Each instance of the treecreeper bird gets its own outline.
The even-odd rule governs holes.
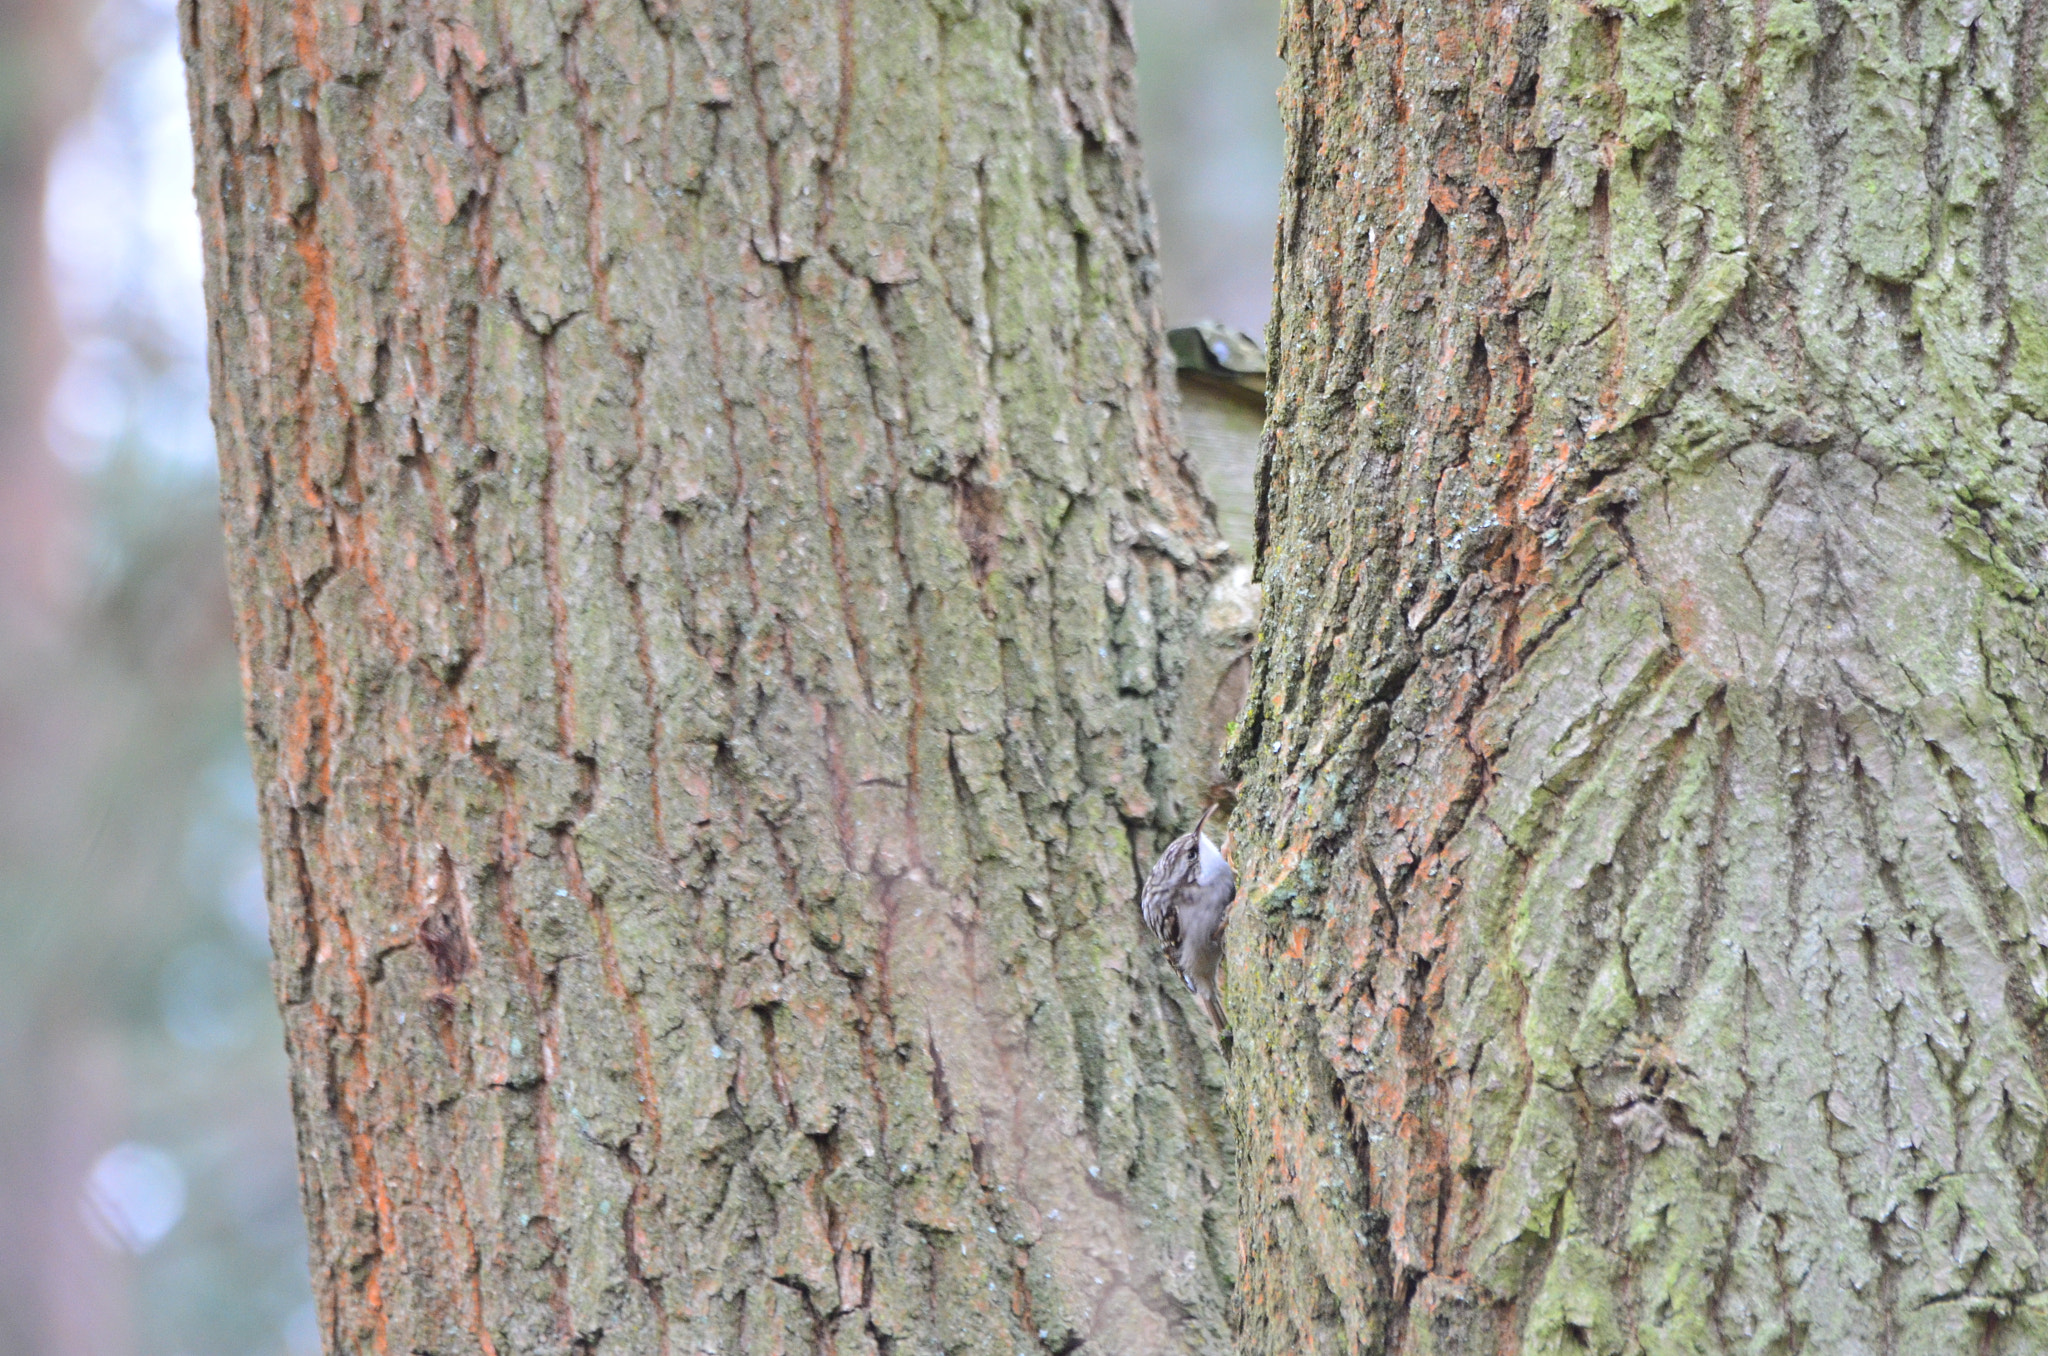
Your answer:
[[[1172,842],[1157,860],[1145,883],[1141,900],[1142,916],[1201,1007],[1216,1026],[1227,1055],[1232,1036],[1216,988],[1216,972],[1222,956],[1226,914],[1235,892],[1235,873],[1215,843],[1201,830],[1216,806],[1212,803],[1202,814],[1193,830]]]

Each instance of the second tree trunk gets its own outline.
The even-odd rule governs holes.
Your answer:
[[[1230,962],[1246,1216],[1243,1350],[1258,1352],[2038,1352],[2048,1345],[2048,1222],[2039,1195],[2048,1121],[2048,851],[2044,463],[2048,440],[2048,152],[2036,7],[1770,4],[1339,4],[1297,3],[1287,31],[1291,172],[1282,227],[1273,454],[1262,485],[1266,625],[1238,754],[1250,772],[1235,832],[1245,886]]]

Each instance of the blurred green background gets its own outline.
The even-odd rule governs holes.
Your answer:
[[[0,302],[7,320],[0,338],[0,1195],[0,1356],[305,1356],[318,1346],[307,1281],[279,1024],[271,1004],[251,786],[221,563],[188,132],[172,0],[0,0]],[[1209,317],[1263,335],[1279,171],[1277,0],[1136,0],[1144,145],[1160,219],[1166,322]]]

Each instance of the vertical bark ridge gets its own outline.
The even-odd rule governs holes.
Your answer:
[[[1235,757],[1247,776],[1235,836],[1248,892],[1228,974],[1240,1034],[1241,1344],[1250,1351],[1473,1352],[2033,1351],[2048,1340],[2048,1221],[2039,1204],[2048,951],[2038,905],[2048,873],[2048,634],[2038,604],[2048,573],[2048,346],[2041,345],[2048,235],[2026,217],[2044,191],[2039,5],[1742,3],[1332,6],[1312,0],[1288,17],[1289,194],[1283,210],[1271,457],[1260,482],[1265,623]]]
[[[1132,124],[1129,33],[1115,4],[770,4],[760,0],[481,6],[460,0],[193,4],[184,13],[207,254],[223,485],[322,1324],[335,1351],[1219,1351],[1232,1262],[1231,1158],[1217,1055],[1142,933],[1131,896],[1154,835],[1192,816],[1181,692],[1202,719],[1218,659],[1198,617],[1229,561],[1174,435]]]

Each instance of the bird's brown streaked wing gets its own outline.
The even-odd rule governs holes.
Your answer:
[[[1141,908],[1145,922],[1162,943],[1169,956],[1177,961],[1181,937],[1177,899],[1182,889],[1192,883],[1199,864],[1199,851],[1196,835],[1188,834],[1172,842],[1158,860],[1148,877],[1141,898]]]

